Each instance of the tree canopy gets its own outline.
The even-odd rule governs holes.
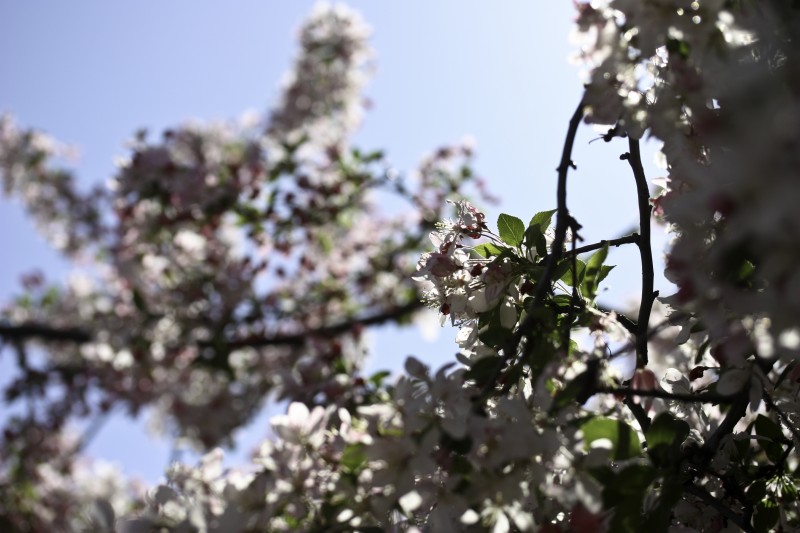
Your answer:
[[[260,121],[176,127],[154,138],[142,131],[107,188],[82,191],[59,161],[67,148],[41,131],[20,126],[10,115],[0,119],[0,177],[6,194],[19,200],[56,249],[86,270],[67,285],[53,285],[37,274],[25,278],[21,293],[0,315],[0,337],[18,370],[2,391],[9,407],[0,444],[0,526],[11,531],[152,531],[209,532],[264,531],[800,531],[797,494],[800,394],[800,227],[797,172],[800,114],[800,10],[789,0],[629,1],[576,2],[576,53],[588,72],[583,97],[561,127],[566,127],[562,154],[552,154],[558,190],[551,210],[487,218],[480,206],[492,197],[470,166],[473,149],[469,144],[440,147],[422,162],[413,181],[392,170],[383,151],[361,149],[350,140],[363,112],[362,86],[371,73],[370,33],[358,14],[343,5],[317,5],[299,32],[300,49],[279,101]],[[132,414],[155,407],[164,428],[207,452],[198,465],[173,464],[163,485],[141,490],[115,472],[97,472],[82,455],[86,440],[69,436],[68,423],[121,411]],[[567,182],[576,169],[572,154],[576,133],[585,123],[599,129],[609,155],[627,164],[637,196],[638,228],[634,233],[586,243],[581,222],[570,212]],[[437,370],[410,356],[402,376],[363,375],[363,329],[390,322],[404,323],[426,305],[456,328],[457,358]],[[268,396],[288,401],[286,413],[271,419],[275,437],[264,442],[249,465],[225,470],[219,448],[261,409]],[[636,309],[608,309],[596,298],[610,270],[609,250],[635,245],[640,257],[641,291]],[[655,221],[672,232],[665,273],[677,288],[671,296],[655,292],[651,224]],[[648,137],[662,142],[667,178],[646,177],[639,144]],[[390,214],[377,203],[375,191],[396,196],[405,209]],[[633,355],[633,369],[618,363]]]

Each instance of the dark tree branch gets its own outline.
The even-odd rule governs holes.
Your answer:
[[[30,322],[17,325],[12,325],[5,323],[0,324],[0,338],[10,342],[20,342],[32,339],[36,339],[53,342],[70,342],[79,344],[88,342],[92,339],[92,335],[85,330],[78,328],[57,328],[42,324]]]
[[[607,245],[617,247],[624,244],[638,244],[639,240],[639,234],[633,232],[633,234],[618,238],[609,240],[602,240],[596,243],[582,246],[565,252],[565,255],[570,255],[574,254],[578,255],[597,250]]]
[[[637,368],[644,368],[648,362],[648,349],[647,344],[649,319],[653,302],[657,294],[653,291],[654,281],[654,271],[651,244],[651,233],[650,229],[651,207],[649,199],[649,189],[642,165],[639,141],[629,137],[629,153],[623,155],[623,159],[627,160],[633,172],[636,184],[638,201],[640,236],[637,242],[640,252],[642,275],[641,299],[638,320],[638,330],[636,336],[637,362]]]
[[[739,421],[746,413],[747,406],[749,402],[746,386],[744,390],[739,392],[731,398],[732,404],[723,420],[712,434],[702,446],[703,455],[709,458],[713,457],[718,448],[722,438],[731,433]],[[704,467],[708,466],[707,462]]]
[[[369,326],[383,324],[390,321],[402,319],[425,306],[422,302],[415,300],[404,305],[379,313],[360,318],[355,318],[330,326],[307,330],[300,333],[288,334],[251,336],[229,340],[226,345],[231,348],[254,347],[277,345],[299,346],[312,337],[330,337],[341,334],[359,326]],[[92,341],[92,335],[83,329],[75,328],[67,328],[61,329],[33,323],[29,323],[13,326],[4,324],[0,326],[0,338],[16,343],[36,339],[55,342],[63,341],[81,344]]]
[[[575,252],[576,248],[577,234],[576,228],[573,228],[573,238],[571,242],[571,263],[570,267],[572,275],[573,283],[571,298],[571,304],[568,309],[565,319],[562,344],[567,348],[570,343],[570,334],[574,317],[575,305],[583,306],[583,302],[579,297],[577,283],[577,255]]]
[[[421,301],[415,300],[404,305],[390,309],[384,312],[360,318],[355,318],[330,326],[307,330],[301,333],[266,336],[252,336],[228,341],[227,346],[231,348],[252,347],[258,347],[274,345],[295,346],[303,345],[309,338],[318,337],[332,337],[347,332],[358,326],[369,326],[382,324],[392,321],[402,319],[425,306]]]
[[[624,397],[623,403],[632,413],[640,426],[642,432],[647,432],[650,426],[651,422],[645,410],[640,404],[636,403],[632,400],[632,396]]]
[[[615,309],[612,309],[602,305],[596,304],[597,309],[602,312],[608,314],[614,312],[616,315],[617,321],[630,333],[635,336],[638,329],[638,325],[623,313]]]
[[[594,392],[605,394],[613,394],[625,397],[649,397],[691,403],[733,403],[737,398],[737,396],[730,396],[708,393],[687,394],[681,393],[671,393],[660,389],[646,390],[635,389],[628,387],[597,387]]]
[[[584,104],[581,100],[570,121],[559,166],[557,168],[558,175],[557,194],[557,206],[555,236],[551,246],[551,251],[546,260],[545,269],[540,280],[538,281],[534,295],[534,307],[540,307],[550,286],[555,269],[564,252],[563,248],[567,231],[572,222],[567,205],[567,178],[569,169],[574,167],[571,156],[577,131],[584,114]],[[532,314],[520,326],[509,344],[504,351],[506,357],[512,357],[522,338],[534,324],[536,319]]]
[[[558,167],[557,204],[555,236],[551,246],[551,252],[546,258],[544,271],[536,286],[533,297],[535,308],[541,306],[551,285],[556,266],[563,255],[563,249],[567,230],[571,224],[572,220],[567,207],[567,177],[569,169],[574,167],[571,156],[577,131],[584,114],[585,103],[581,100],[569,122],[568,130],[565,139],[560,162]],[[516,356],[517,350],[522,339],[534,328],[537,321],[535,314],[529,314],[503,348],[503,353],[492,376],[475,399],[483,399],[493,390],[501,373],[508,362]],[[531,345],[527,342],[523,356],[523,361],[527,356]]]

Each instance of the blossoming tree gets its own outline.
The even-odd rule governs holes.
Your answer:
[[[13,531],[153,531],[678,531],[800,531],[798,502],[800,281],[794,265],[800,254],[796,178],[800,100],[797,77],[800,12],[789,0],[629,1],[577,3],[576,37],[591,75],[567,129],[556,175],[558,188],[552,211],[489,220],[461,191],[470,186],[486,196],[469,166],[469,146],[442,147],[422,163],[416,184],[388,174],[382,153],[359,150],[348,139],[361,114],[359,91],[370,66],[366,29],[356,14],[341,6],[317,8],[301,31],[301,50],[279,103],[261,124],[177,128],[154,141],[142,133],[107,191],[80,192],[54,161],[63,148],[40,132],[23,129],[7,117],[0,122],[0,174],[7,194],[20,198],[54,245],[71,259],[92,260],[92,275],[64,287],[52,287],[37,275],[26,279],[23,294],[4,310],[0,333],[19,370],[4,392],[6,402],[19,407],[5,419],[0,472],[0,526]],[[139,493],[115,475],[90,469],[80,455],[84,441],[63,432],[72,419],[99,417],[117,408],[134,413],[155,406],[166,428],[208,452],[197,466],[174,464],[163,485]],[[576,131],[584,121],[601,127],[609,150],[629,166],[640,212],[638,232],[594,243],[584,242],[566,195]],[[409,357],[402,377],[360,374],[362,330],[374,324],[406,320],[424,304],[438,311],[442,321],[457,327],[458,359],[436,371]],[[272,419],[275,438],[264,442],[248,466],[223,470],[218,446],[256,413],[270,393],[290,401],[286,414]],[[610,271],[609,248],[636,245],[641,261],[641,293],[635,313],[598,306],[597,291]],[[654,290],[650,228],[652,216],[668,224],[674,236],[667,257],[667,273],[677,286],[676,295],[660,298]],[[638,144],[647,135],[661,140],[669,174],[652,198]],[[372,190],[385,190],[408,202],[404,214],[386,216],[373,205]],[[629,372],[616,362],[631,354],[635,362]]]

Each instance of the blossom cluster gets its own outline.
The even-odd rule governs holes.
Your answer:
[[[756,8],[724,1],[648,2],[611,1],[580,4],[576,32],[582,44],[581,54],[593,67],[586,98],[589,121],[600,124],[618,124],[622,131],[638,139],[646,132],[661,141],[668,171],[666,192],[655,200],[656,213],[669,223],[675,237],[667,257],[667,276],[680,287],[673,303],[696,312],[710,333],[722,365],[742,366],[747,354],[755,351],[760,358],[782,357],[784,361],[796,360],[800,344],[797,340],[800,280],[793,266],[798,258],[797,211],[793,205],[798,193],[794,159],[798,102],[793,90],[795,45],[790,33],[798,15],[783,2],[769,2]]]

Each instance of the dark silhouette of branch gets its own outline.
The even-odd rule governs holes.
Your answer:
[[[563,253],[568,256],[573,254],[578,255],[599,249],[607,245],[617,247],[624,244],[638,244],[640,237],[638,233],[633,233],[633,234],[618,238],[609,240],[602,240],[596,243],[585,245]]]
[[[273,345],[300,346],[310,337],[332,337],[353,329],[354,327],[377,325],[404,318],[425,306],[421,301],[415,300],[406,304],[378,313],[364,317],[358,317],[330,326],[307,330],[298,333],[288,334],[250,336],[242,338],[229,340],[226,344],[231,348],[268,346]],[[80,328],[56,328],[41,324],[30,323],[13,326],[5,324],[0,325],[0,338],[15,343],[36,339],[54,342],[72,342],[80,344],[92,341],[92,334]]]
[[[300,333],[265,336],[251,336],[228,341],[227,346],[231,348],[268,346],[272,345],[297,346],[304,344],[309,338],[318,337],[332,337],[349,331],[356,327],[378,325],[393,321],[400,320],[425,306],[421,301],[415,300],[401,306],[393,308],[383,312],[359,318],[358,317],[330,326],[307,330]]]
[[[567,311],[563,328],[563,338],[562,342],[563,346],[569,346],[571,329],[574,317],[575,305],[583,306],[583,300],[578,296],[577,277],[577,257],[575,244],[577,240],[577,231],[574,231],[571,246],[571,263],[570,267],[572,275],[573,283],[571,298],[571,304]]]
[[[550,286],[555,269],[564,252],[563,248],[567,231],[572,221],[567,205],[567,178],[569,169],[574,167],[571,156],[578,127],[583,117],[585,104],[581,101],[570,120],[560,162],[558,167],[557,204],[555,236],[551,246],[551,251],[546,260],[545,269],[540,280],[538,281],[534,295],[534,307],[540,306]],[[530,315],[520,326],[509,344],[504,351],[506,357],[511,357],[515,353],[521,339],[534,324],[536,320],[535,315]]]
[[[78,328],[61,328],[53,327],[43,324],[30,322],[17,325],[12,325],[5,323],[0,324],[0,338],[9,342],[20,342],[35,339],[51,342],[70,342],[79,344],[88,342],[92,339],[92,335],[88,331]]]
[[[636,337],[637,359],[637,368],[644,368],[648,362],[647,332],[652,305],[657,293],[653,291],[654,279],[654,270],[651,243],[650,219],[652,210],[649,199],[649,189],[642,165],[639,141],[635,139],[629,138],[629,153],[623,154],[622,159],[627,160],[633,172],[636,184],[638,201],[640,236],[637,240],[641,260],[642,278],[641,300],[637,322],[638,326]]]
[[[642,405],[633,401],[633,396],[628,396],[623,399],[623,404],[630,410],[643,432],[645,432],[650,428],[651,421]]]
[[[601,304],[596,304],[597,309],[602,312],[606,314],[615,313],[617,321],[630,333],[635,336],[638,329],[637,324],[628,317],[625,314],[618,310],[610,308]],[[653,334],[652,330],[649,334]]]
[[[545,268],[541,278],[537,281],[534,296],[534,308],[541,306],[552,282],[552,278],[559,260],[563,255],[563,250],[567,229],[572,225],[573,220],[569,213],[567,205],[567,177],[569,169],[575,167],[571,157],[577,130],[584,115],[585,103],[581,100],[571,118],[569,124],[563,147],[560,163],[558,167],[557,204],[555,236],[551,246],[551,252],[545,260]],[[503,353],[491,378],[486,383],[483,390],[477,395],[475,399],[483,399],[493,390],[504,367],[516,354],[522,338],[532,330],[537,320],[536,314],[530,314],[519,326],[516,331],[503,348]],[[532,345],[527,342],[523,356],[523,361]]]
[[[671,393],[660,389],[646,390],[635,389],[628,387],[597,387],[594,392],[605,394],[613,394],[625,397],[648,397],[664,399],[690,403],[732,403],[737,399],[737,395],[724,395],[708,393],[687,394],[681,393]]]

